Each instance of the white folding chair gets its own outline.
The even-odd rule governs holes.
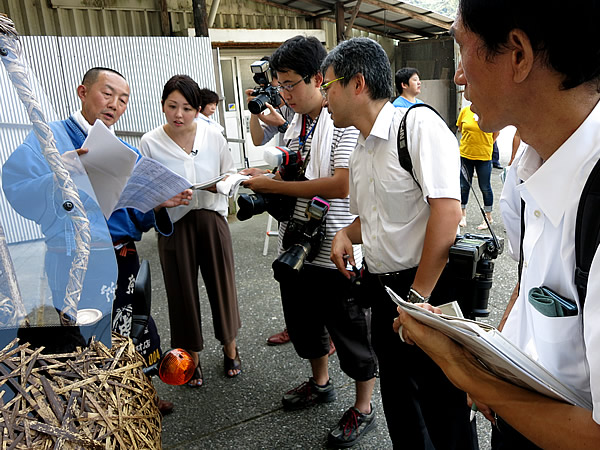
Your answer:
[[[270,236],[278,236],[278,231],[276,230],[271,230],[272,222],[273,219],[271,215],[268,215],[268,219],[267,223],[266,232],[263,250],[263,256],[266,256],[268,252],[269,240]]]

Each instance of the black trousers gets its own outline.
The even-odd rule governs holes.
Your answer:
[[[405,298],[414,279],[416,268],[400,272],[396,276],[380,278],[365,271],[363,285],[371,296],[372,322],[372,341],[379,363],[381,395],[389,431],[394,447],[413,450],[426,449],[454,449],[459,450],[478,449],[475,421],[469,422],[470,410],[467,404],[466,394],[453,386],[438,366],[421,350],[416,346],[405,344],[393,330],[393,320],[398,316],[396,304],[389,298],[383,287],[384,283]],[[441,304],[447,301],[441,293],[444,286],[439,282],[431,298],[432,305]]]
[[[491,446],[493,450],[510,450],[514,449],[523,450],[537,450],[541,448],[534,444],[513,428],[501,418],[497,416],[496,425],[492,429]]]
[[[328,268],[305,264],[297,277],[281,281],[280,286],[283,310],[289,335],[298,355],[305,359],[317,359],[327,354],[330,346],[329,341],[330,334],[336,347],[341,368],[348,376],[357,381],[368,381],[377,374],[377,363],[370,339],[370,313],[355,301],[350,282],[336,269]]]
[[[134,299],[134,288],[135,282],[140,266],[139,259],[136,248],[135,243],[132,241],[115,251],[118,268],[118,278],[113,305],[112,326],[113,331],[126,337],[130,335],[134,307],[133,303]],[[142,336],[139,337],[139,342],[135,349],[145,358],[147,364],[151,365],[160,359],[162,352],[160,344],[160,337],[154,320],[151,315]]]

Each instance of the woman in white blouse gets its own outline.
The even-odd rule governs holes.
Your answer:
[[[186,349],[193,355],[197,364],[196,371],[188,385],[196,388],[204,384],[198,353],[204,348],[198,287],[198,267],[202,274],[212,312],[215,336],[223,346],[225,376],[234,377],[241,373],[241,364],[236,343],[237,334],[241,325],[235,283],[232,242],[227,220],[228,201],[225,196],[205,190],[195,190],[189,205],[172,208],[168,211],[175,226],[172,236],[158,236],[158,248],[168,300],[172,346]],[[140,148],[141,153],[162,163],[194,184],[201,183],[221,175],[235,173],[233,161],[225,139],[217,129],[197,120],[201,105],[200,88],[194,80],[185,75],[175,75],[163,86],[162,107],[167,123],[145,134],[142,138]]]

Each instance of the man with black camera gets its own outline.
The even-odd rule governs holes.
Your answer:
[[[322,64],[327,107],[336,127],[356,126],[360,132],[357,146],[350,159],[350,211],[359,214],[353,223],[339,231],[333,240],[331,258],[343,275],[351,278],[346,262],[355,263],[354,245],[362,243],[365,256],[361,289],[371,302],[372,320],[372,340],[379,363],[382,400],[390,434],[395,448],[420,449],[477,449],[476,432],[469,420],[470,413],[465,394],[453,386],[430,358],[418,348],[402,343],[390,325],[397,316],[396,306],[383,287],[388,286],[412,302],[446,303],[443,286],[438,280],[448,260],[449,249],[454,242],[460,218],[459,155],[456,139],[441,118],[427,107],[418,107],[412,110],[395,107],[388,101],[392,94],[392,75],[389,60],[383,48],[372,39],[356,38],[343,42],[333,49]],[[400,165],[397,137],[401,120],[406,112],[407,147],[414,168],[411,173]]]
[[[378,367],[370,342],[368,313],[354,298],[351,282],[337,272],[329,257],[332,239],[336,231],[352,222],[354,218],[349,212],[348,185],[348,159],[356,143],[358,132],[355,128],[339,128],[334,126],[329,114],[323,107],[323,99],[320,89],[323,79],[319,65],[326,55],[323,45],[314,37],[297,36],[284,42],[270,58],[277,73],[283,97],[296,113],[285,134],[285,141],[290,153],[299,152],[303,163],[294,181],[279,177],[254,176],[244,184],[256,192],[296,197],[295,208],[290,221],[280,223],[280,247],[286,250],[274,265],[276,277],[280,282],[283,311],[290,337],[299,356],[310,361],[313,375],[309,380],[284,395],[282,401],[285,409],[298,409],[316,404],[334,401],[336,396],[328,370],[329,334],[337,348],[342,370],[356,381],[356,403],[346,411],[339,423],[328,435],[330,445],[346,447],[353,445],[375,426],[375,413],[370,401]],[[310,234],[308,222],[319,219],[324,216],[324,231],[324,238],[313,260],[303,252],[317,245],[311,238],[308,243],[300,236],[292,244],[285,241],[290,222]],[[360,249],[357,245],[355,249],[359,265]],[[303,265],[304,257],[309,258]],[[297,270],[291,268],[295,263]]]
[[[284,145],[283,138],[285,132],[294,115],[294,111],[286,105],[278,92],[277,94],[278,98],[274,105],[268,102],[265,103],[263,109],[257,113],[251,113],[249,124],[251,137],[254,145],[259,146],[265,145],[277,134],[279,138],[277,144]],[[253,79],[257,83],[258,88],[245,90],[248,103],[255,101],[257,92],[264,90],[267,86],[278,87],[279,85],[276,72],[270,66],[270,56],[264,56],[261,60],[252,64]],[[290,342],[288,331],[285,328],[283,331],[273,334],[267,338],[267,345],[282,345]],[[254,168],[252,169],[243,169],[240,173],[245,175],[250,174],[257,174],[263,172]],[[261,68],[258,72],[255,68],[259,62]],[[270,112],[266,113],[267,108]]]
[[[598,176],[600,152],[600,45],[595,28],[600,20],[600,1],[574,2],[567,9],[562,1],[461,0],[451,32],[460,48],[461,58],[454,78],[478,115],[480,129],[489,133],[514,124],[526,145],[519,151],[507,175],[501,200],[502,214],[513,257],[520,262],[520,281],[501,322],[504,337],[543,366],[551,374],[584,401],[578,406],[528,390],[495,376],[484,368],[473,354],[441,333],[401,313],[394,327],[402,326],[402,336],[420,347],[436,361],[456,386],[466,391],[482,413],[494,423],[491,442],[494,449],[598,448],[600,441],[600,256],[598,249]],[[558,17],[562,23],[577,23],[579,31],[575,43],[556,30],[555,22]]]
[[[249,125],[251,137],[254,145],[259,146],[264,145],[279,133],[282,138],[295,112],[284,103],[277,89],[279,85],[276,72],[270,67],[270,57],[266,56],[251,65],[251,69],[254,73],[253,78],[259,87],[252,89],[245,90],[249,107],[251,113]],[[257,95],[265,95],[268,99],[265,103],[260,98],[258,104],[260,107],[257,111]],[[269,112],[266,113],[267,108]]]

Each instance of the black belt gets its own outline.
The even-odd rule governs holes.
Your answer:
[[[388,285],[392,284],[396,282],[405,282],[408,280],[412,285],[412,280],[416,274],[417,268],[416,267],[395,272],[390,272],[379,274],[373,273],[368,270],[367,262],[363,262],[363,277],[374,277],[379,282],[382,287]]]

